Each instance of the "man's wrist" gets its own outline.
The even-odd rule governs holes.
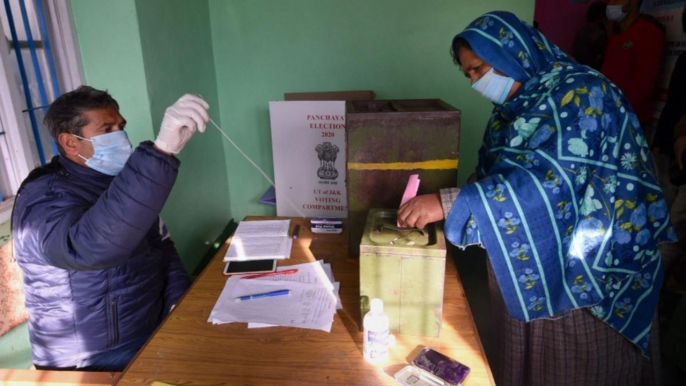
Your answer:
[[[174,154],[170,152],[164,150],[157,146],[157,144],[153,144],[153,148],[164,154],[165,154],[169,156],[173,156]]]

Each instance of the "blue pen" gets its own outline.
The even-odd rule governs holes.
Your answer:
[[[271,297],[286,295],[289,295],[291,291],[286,289],[282,290],[280,290],[264,293],[249,295],[241,296],[234,299],[237,301],[242,301],[260,298]]]

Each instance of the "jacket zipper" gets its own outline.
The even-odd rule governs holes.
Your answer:
[[[117,301],[113,301],[110,303],[111,307],[112,324],[113,330],[113,340],[112,347],[116,346],[117,345],[119,340],[118,325],[117,305]]]

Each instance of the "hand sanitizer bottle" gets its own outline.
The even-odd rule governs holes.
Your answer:
[[[377,298],[371,299],[371,310],[364,316],[363,323],[364,334],[363,339],[363,352],[365,359],[373,361],[382,360],[388,357],[389,337],[389,318],[383,311],[383,301]]]

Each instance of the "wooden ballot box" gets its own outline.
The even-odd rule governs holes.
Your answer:
[[[391,333],[399,334],[439,337],[442,325],[443,294],[446,258],[446,244],[441,223],[428,224],[425,229],[401,228],[396,227],[396,210],[372,209],[369,213],[360,246],[360,276],[361,316],[365,315],[369,310],[371,298],[381,298],[384,303],[384,311],[389,317]]]
[[[348,212],[350,233],[350,252],[358,252],[369,208],[398,209],[409,175],[418,174],[421,180],[418,194],[437,193],[440,188],[456,187],[460,126],[460,111],[438,99],[421,100],[397,100],[349,101],[346,105],[347,181]]]

